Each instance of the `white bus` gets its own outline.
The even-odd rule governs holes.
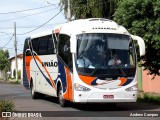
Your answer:
[[[39,97],[41,93],[44,94],[57,97],[61,106],[65,106],[66,102],[69,101],[79,103],[105,103],[132,102],[136,102],[137,98],[137,88],[138,84],[137,79],[138,72],[137,71],[137,56],[135,48],[134,41],[138,43],[141,56],[145,54],[145,45],[143,39],[140,37],[132,35],[122,26],[111,20],[100,18],[94,18],[90,19],[82,19],[73,21],[60,25],[59,25],[52,30],[31,36],[25,40],[24,46],[23,59],[23,83],[26,88],[31,90],[31,95],[33,99]]]

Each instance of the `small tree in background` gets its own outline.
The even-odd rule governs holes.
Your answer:
[[[7,79],[7,74],[6,74],[9,70],[10,66],[9,61],[9,54],[8,50],[5,50],[5,51],[1,49],[0,50],[0,70],[4,70],[5,72],[5,79]]]
[[[18,79],[21,79],[21,71],[19,69],[18,74]]]
[[[74,17],[76,19],[94,18],[108,18],[112,19],[114,17],[112,16],[115,10],[115,9],[117,6],[118,1],[121,1],[119,0],[70,0],[71,8],[72,17]],[[67,0],[60,0],[60,4],[61,8],[64,8],[64,13],[66,18],[67,18],[67,14],[68,2]]]
[[[14,79],[16,76],[16,70],[14,68],[13,73]]]

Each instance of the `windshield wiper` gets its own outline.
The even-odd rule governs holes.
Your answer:
[[[98,63],[95,67],[95,69],[91,72],[90,76],[94,75],[98,68],[97,66],[99,65]]]

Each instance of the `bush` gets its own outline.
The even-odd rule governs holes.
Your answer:
[[[158,104],[160,105],[160,96],[158,96],[152,95],[148,93],[144,93],[144,95],[143,96],[139,95],[138,96],[138,101],[141,102],[145,102],[149,103]]]
[[[16,76],[16,70],[14,68],[13,73],[14,79]]]
[[[11,81],[8,83],[15,84],[20,84],[22,82],[18,81]]]
[[[18,79],[21,79],[21,71],[19,69],[18,74]]]
[[[14,107],[14,103],[12,101],[8,100],[0,100],[0,111],[3,112],[9,112],[13,111]]]
[[[144,100],[147,102],[151,103],[160,104],[160,96],[156,96],[150,95],[146,93],[145,95],[144,93]]]

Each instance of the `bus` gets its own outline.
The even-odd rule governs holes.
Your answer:
[[[108,103],[131,102],[136,102],[137,98],[138,88],[138,75],[137,68],[138,70],[137,59],[137,52],[141,56],[145,55],[145,45],[144,41],[141,37],[130,34],[124,27],[111,20],[102,18],[91,18],[89,19],[81,19],[58,25],[54,29],[33,35],[27,38],[26,39],[24,44],[23,59],[23,84],[26,88],[31,90],[31,95],[33,99],[39,98],[43,94],[51,96],[57,97],[61,106],[64,107],[68,101],[75,103]],[[136,41],[139,47],[139,51],[136,52],[135,41]]]

